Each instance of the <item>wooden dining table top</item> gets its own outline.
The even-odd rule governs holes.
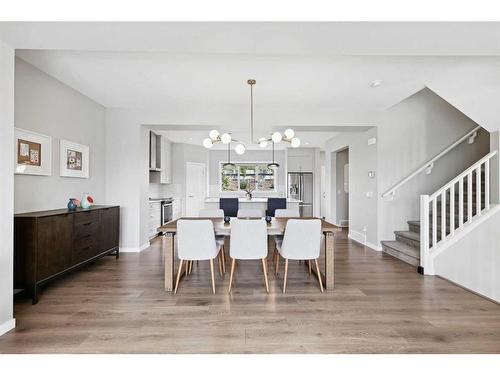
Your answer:
[[[158,228],[160,232],[175,234],[177,231],[177,220],[211,220],[214,226],[214,230],[217,235],[230,235],[231,226],[231,222],[234,218],[228,223],[225,223],[223,218],[211,218],[189,217],[184,217],[174,220],[173,220]],[[321,230],[323,233],[334,232],[338,232],[342,230],[341,228],[323,219],[311,217],[312,218],[279,218],[273,217],[270,223],[267,223],[267,230],[269,235],[279,235],[284,233],[287,221],[290,219],[311,220],[316,219],[321,221]]]

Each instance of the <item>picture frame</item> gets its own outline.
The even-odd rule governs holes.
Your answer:
[[[47,135],[42,134],[19,128],[15,128],[14,135],[14,174],[27,175],[50,176],[52,175],[52,137]]]
[[[90,149],[88,145],[84,145],[61,139],[60,142],[60,177],[83,178],[89,178],[89,159]]]

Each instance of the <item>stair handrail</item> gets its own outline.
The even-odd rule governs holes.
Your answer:
[[[434,275],[434,266],[430,259],[430,252],[436,250],[455,236],[456,231],[464,230],[465,226],[471,224],[490,210],[490,161],[499,151],[493,150],[430,195],[420,195],[420,270],[426,274]],[[455,197],[457,183],[458,185],[458,198]],[[484,192],[484,200],[481,198]],[[438,220],[438,210],[440,215]]]
[[[476,134],[481,128],[481,126],[478,126],[473,129],[457,140],[435,156],[431,159],[424,163],[418,168],[394,185],[392,187],[382,194],[382,198],[385,198],[389,196],[393,196],[398,189],[423,171],[428,169],[432,169],[435,162],[452,150],[467,139],[471,138],[474,139]]]
[[[463,172],[456,177],[451,180],[433,193],[429,196],[429,200],[431,200],[442,194],[442,192],[447,190],[450,186],[455,184],[485,162],[490,159],[496,155],[498,151],[494,150],[483,157],[468,168]]]

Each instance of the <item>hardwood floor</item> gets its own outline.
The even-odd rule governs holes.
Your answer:
[[[315,276],[309,277],[305,265],[290,261],[286,295],[282,293],[283,263],[278,280],[269,272],[269,296],[265,290],[261,261],[240,261],[236,269],[232,295],[227,294],[229,278],[228,271],[223,281],[216,275],[216,294],[212,295],[209,262],[194,263],[192,275],[182,279],[176,296],[163,291],[162,255],[157,242],[140,254],[124,253],[119,260],[107,256],[89,267],[53,283],[41,292],[39,304],[34,305],[27,299],[15,303],[16,329],[0,338],[0,353],[500,353],[500,306],[436,277],[424,277],[416,273],[414,268],[390,256],[363,247],[347,239],[345,232],[336,235],[335,290],[321,294]]]

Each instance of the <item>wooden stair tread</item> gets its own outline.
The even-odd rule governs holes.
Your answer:
[[[416,259],[420,259],[420,250],[410,246],[402,242],[398,241],[382,241],[381,244],[394,250],[403,253]]]

